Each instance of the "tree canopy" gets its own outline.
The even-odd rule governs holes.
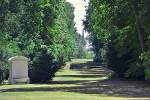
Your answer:
[[[148,79],[150,78],[149,56],[149,26],[150,19],[149,15],[150,7],[150,1],[148,0],[96,0],[90,0],[89,5],[86,11],[86,18],[83,22],[84,26],[84,29],[90,33],[90,37],[96,37],[98,40],[97,44],[94,44],[96,48],[94,50],[98,49],[99,54],[102,58],[103,59],[106,66],[114,71],[118,76],[135,77],[142,77],[145,75],[145,78]],[[145,70],[145,74],[144,73]]]
[[[69,3],[65,1],[59,0],[1,0],[0,3],[0,48],[0,73],[1,71],[0,77],[1,81],[4,80],[5,76],[9,76],[6,74],[8,74],[9,64],[7,60],[9,57],[16,56],[24,56],[28,57],[31,61],[29,63],[29,78],[30,76],[32,82],[38,82],[36,81],[42,82],[50,80],[55,76],[55,72],[63,65],[66,63],[64,62],[71,60],[71,58],[77,58],[78,52],[81,47],[82,46],[79,46],[78,38],[81,37],[76,31],[74,20],[74,7]],[[81,40],[84,41],[83,37]],[[37,77],[38,79],[34,78]]]

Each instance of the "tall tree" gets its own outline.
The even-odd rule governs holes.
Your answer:
[[[143,12],[147,12],[149,8],[148,6],[146,10],[144,6],[142,5],[149,5],[149,1],[148,0],[144,1],[143,0],[139,0],[135,2],[134,0],[130,1],[120,0],[113,1],[107,0],[100,0],[102,1],[94,0],[90,0],[88,9],[87,10],[86,20],[84,21],[85,29],[91,33],[92,35],[96,35],[101,41],[104,45],[102,50],[103,50],[107,52],[108,50],[108,45],[112,42],[116,43],[112,45],[115,49],[117,52],[118,57],[120,57],[120,59],[125,59],[121,57],[125,56],[123,55],[128,55],[128,57],[132,56],[132,60],[126,59],[126,62],[131,63],[126,66],[130,66],[129,69],[125,70],[128,72],[125,74],[128,74],[136,76],[140,76],[143,71],[140,72],[139,69],[141,69],[141,67],[137,67],[135,63],[141,63],[140,59],[137,57],[141,54],[141,49],[142,48],[143,53],[147,51],[146,48],[148,47],[147,43],[148,42],[144,43],[148,35],[144,33],[148,31],[146,26],[146,30],[142,30],[142,27],[144,28],[143,24],[143,20],[141,18],[142,14],[144,18],[148,20],[150,18],[146,17],[145,18],[146,13],[144,14]],[[136,38],[138,38],[136,33],[139,33],[139,39]],[[148,74],[148,70],[145,75],[149,76]],[[140,43],[141,43],[141,48],[140,49],[139,47]],[[145,68],[147,71],[148,67]],[[143,34],[142,35],[142,31],[143,31]],[[102,53],[106,54],[105,52]]]
[[[55,75],[55,72],[67,61],[72,57],[76,57],[77,55],[77,45],[78,43],[76,42],[77,34],[76,30],[74,27],[74,15],[73,13],[74,9],[72,5],[64,1],[58,0],[7,0],[3,0],[1,1],[0,2],[0,15],[1,13],[0,20],[0,30],[1,34],[0,39],[0,47],[1,45],[0,52],[0,63],[3,67],[0,66],[0,71],[1,71],[7,67],[3,65],[7,65],[8,68],[8,66],[7,59],[10,57],[15,55],[26,56],[30,58],[29,69],[29,75],[33,80],[31,81],[38,81],[35,79],[36,73],[40,73],[46,76],[48,77],[41,76],[38,76],[40,82],[45,81],[52,79]],[[45,75],[50,73],[46,71],[50,71],[51,70],[52,75]],[[0,74],[0,75],[5,76],[1,74]]]

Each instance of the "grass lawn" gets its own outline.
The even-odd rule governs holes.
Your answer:
[[[80,59],[76,60],[72,60],[72,62],[68,62],[64,69],[59,71],[56,73],[56,77],[54,78],[52,83],[44,84],[35,84],[15,85],[1,85],[0,88],[0,100],[134,100],[141,99],[146,100],[150,100],[149,88],[147,88],[147,83],[143,82],[144,83],[140,82],[137,84],[131,81],[116,81],[108,80],[106,76],[107,76],[107,74],[111,72],[111,71],[103,67],[101,67],[97,69],[76,69],[70,70],[69,68],[69,64],[72,63],[80,63],[80,62],[84,63],[87,61],[92,61],[92,59]],[[144,95],[139,95],[143,93],[140,91],[144,92],[146,94]],[[140,87],[143,87],[142,90],[140,90]]]
[[[72,63],[86,63],[88,61],[93,61],[93,59],[72,59]]]

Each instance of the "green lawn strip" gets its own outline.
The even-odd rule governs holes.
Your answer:
[[[69,84],[69,81],[76,81],[73,83],[77,82],[79,84],[87,83],[98,82],[99,80],[103,80],[107,78],[105,76],[103,77],[99,77],[99,75],[104,75],[102,74],[81,74],[81,72],[84,73],[81,71],[75,70],[71,70],[67,69],[69,70],[65,70],[57,72],[57,76],[52,80],[57,81],[68,81]]]
[[[123,95],[111,93],[115,91],[108,90],[104,88],[106,87],[109,87],[109,84],[100,84],[100,86],[98,86],[99,81],[107,80],[106,73],[104,73],[105,69],[103,68],[99,69],[101,70],[88,69],[72,70],[69,69],[61,70],[56,73],[56,78],[55,76],[52,83],[44,84],[35,84],[15,85],[1,85],[0,88],[0,100],[131,100],[136,99],[138,98],[129,98]],[[139,100],[146,99],[150,99],[145,97],[143,98],[139,98],[137,99]],[[103,91],[103,88],[106,90]]]
[[[106,97],[103,95],[99,95],[99,96],[92,94],[83,94],[71,92],[64,92],[60,91],[52,92],[43,92],[39,91],[41,92],[12,92],[2,93],[2,97],[0,97],[0,100],[122,100],[122,98],[114,97]]]
[[[71,92],[55,91],[50,92],[52,91],[47,92],[37,91],[35,92],[12,92],[2,93],[2,95],[0,95],[0,100],[140,100],[138,99],[143,100],[149,100],[149,98],[130,98],[114,97],[108,97],[107,95],[103,94],[99,95],[91,94],[84,94]]]
[[[89,61],[93,61],[93,59],[72,59],[71,63],[85,63]]]

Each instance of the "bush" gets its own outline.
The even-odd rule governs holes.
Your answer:
[[[117,51],[116,51],[113,43],[112,43],[108,45],[108,49],[106,53],[106,65],[109,69],[113,70],[118,77],[124,77],[126,72],[129,68],[128,69],[129,62],[126,62],[132,59],[132,56],[131,58],[130,53],[124,55],[119,58],[117,55]]]
[[[79,44],[78,48],[78,52],[77,56],[78,60],[80,58],[86,58],[87,56],[87,52],[84,47],[83,45]]]
[[[94,63],[102,63],[104,61],[102,60],[101,60],[100,56],[95,56],[93,60]]]
[[[0,48],[1,46],[0,51],[0,83],[3,82],[3,81],[8,79],[9,75],[9,70],[10,62],[8,60],[10,57],[18,55],[21,55],[21,51],[20,50],[16,45],[15,43],[7,43],[6,45],[2,45],[0,42]]]
[[[0,83],[4,82],[3,81],[3,70],[0,69]]]
[[[60,69],[60,65],[53,61],[54,57],[53,58],[52,54],[47,52],[47,49],[43,48],[41,51],[41,55],[37,57],[34,57],[33,61],[30,62],[29,67],[29,76],[32,83],[42,82],[46,82],[51,81],[53,77],[54,77],[56,72]]]
[[[2,83],[5,79],[6,73],[6,69],[7,69],[9,65],[8,61],[7,61],[9,57],[8,58],[9,52],[8,51],[4,46],[0,45],[1,46],[0,51],[0,83]]]

